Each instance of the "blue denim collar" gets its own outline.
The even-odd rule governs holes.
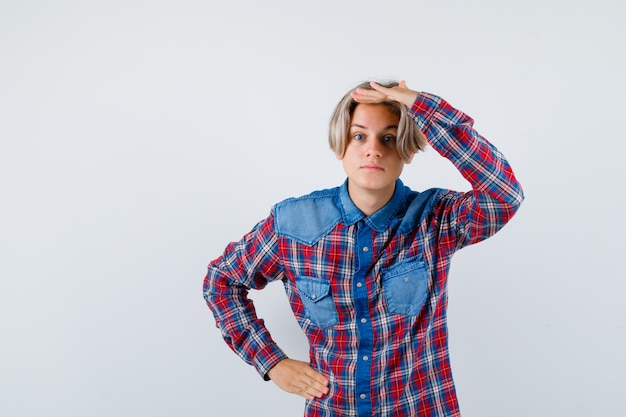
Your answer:
[[[348,178],[339,189],[339,195],[342,208],[342,214],[343,220],[346,225],[352,225],[363,219],[369,227],[378,232],[382,232],[388,228],[392,220],[401,208],[402,204],[405,199],[406,189],[400,178],[396,180],[394,194],[388,203],[370,216],[365,216],[365,214],[358,209],[351,199],[348,192]]]

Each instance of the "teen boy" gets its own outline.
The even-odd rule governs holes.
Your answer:
[[[306,397],[305,416],[459,416],[459,411],[449,362],[446,317],[448,272],[452,255],[457,249],[484,240],[498,231],[513,216],[523,199],[523,192],[504,156],[473,129],[472,119],[437,96],[408,89],[405,82],[384,84],[364,83],[346,94],[335,109],[330,124],[329,143],[343,165],[348,178],[342,186],[275,204],[269,216],[236,243],[229,244],[222,256],[210,263],[204,283],[205,298],[228,345],[266,379],[271,379],[282,389]],[[296,318],[310,343],[310,363],[289,359],[274,342],[246,294],[250,288],[259,289],[274,280],[281,280]],[[410,163],[415,153],[426,145],[426,139],[437,152],[451,161],[474,188],[466,194],[437,188],[415,193],[398,180],[405,163]]]

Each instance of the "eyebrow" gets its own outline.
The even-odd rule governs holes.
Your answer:
[[[386,127],[382,130],[398,129],[398,125],[390,125]],[[367,127],[362,125],[356,124],[351,124],[350,127],[357,127],[363,129],[368,129]]]

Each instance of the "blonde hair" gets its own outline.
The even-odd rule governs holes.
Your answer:
[[[358,88],[373,90],[368,82],[363,82],[347,92],[337,105],[332,114],[329,125],[329,143],[330,147],[340,159],[344,156],[347,147],[350,140],[349,135],[350,124],[354,111],[358,104],[350,95]],[[396,142],[397,151],[402,160],[406,162],[410,162],[413,155],[419,151],[423,151],[426,147],[427,141],[424,135],[408,115],[408,108],[403,104],[393,101],[386,101],[381,103],[389,108],[399,116],[398,135]],[[378,84],[388,88],[398,86],[398,82],[393,81]]]

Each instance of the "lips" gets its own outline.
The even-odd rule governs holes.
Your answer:
[[[384,170],[382,166],[377,164],[368,164],[361,166],[361,169],[368,171],[382,171]]]

